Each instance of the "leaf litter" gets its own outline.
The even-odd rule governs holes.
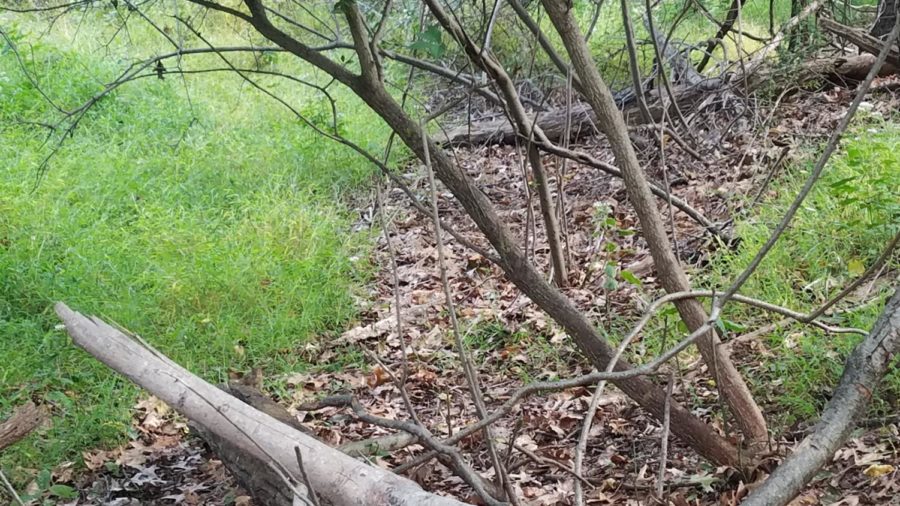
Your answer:
[[[389,430],[362,423],[343,407],[304,411],[298,408],[331,393],[352,392],[370,413],[387,418],[410,420],[393,378],[407,370],[405,387],[419,418],[437,436],[447,436],[478,420],[455,349],[441,283],[432,227],[398,188],[386,192],[383,209],[376,209],[369,200],[359,206],[360,227],[379,227],[378,211],[388,217],[391,248],[381,236],[374,247],[377,278],[360,297],[358,322],[336,339],[321,339],[297,350],[318,366],[308,372],[268,379],[283,386],[278,400],[322,440],[333,446],[388,434]],[[503,403],[516,388],[532,381],[574,377],[592,370],[563,331],[484,258],[449,239],[446,248],[448,276],[461,327],[478,372],[489,411]],[[589,167],[545,157],[547,172],[563,182],[569,263],[573,267],[565,294],[599,326],[615,334],[636,318],[649,301],[659,295],[650,257],[621,182]],[[135,439],[116,449],[84,452],[84,472],[74,474],[71,462],[58,467],[54,478],[77,487],[81,498],[68,504],[253,504],[200,439],[190,436],[179,417],[152,397],[135,405]],[[671,142],[666,150],[665,171],[655,147],[640,152],[650,178],[661,185],[667,176],[675,194],[719,224],[747,211],[732,195],[756,192],[786,143],[803,144],[828,136],[853,96],[849,90],[837,88],[821,93],[799,94],[779,105],[775,124],[759,135],[741,121],[720,142],[703,144],[708,163],[690,157]],[[510,477],[522,505],[572,504],[575,477],[571,472],[576,442],[593,390],[577,388],[527,399],[495,425],[494,436],[505,453]],[[591,426],[582,480],[588,504],[660,505],[654,496],[661,434],[660,424],[609,385]],[[791,506],[889,504],[898,496],[898,424],[892,421],[875,430],[860,431]],[[457,150],[457,159],[485,192],[539,269],[549,273],[549,254],[532,182],[523,175],[523,155],[513,146],[488,146]],[[749,477],[707,464],[676,439],[671,439],[665,478],[666,505],[736,505],[803,434],[784,434],[770,462]],[[733,433],[730,420],[722,420],[716,393],[701,362],[687,355],[674,396],[725,434]],[[690,274],[701,268],[715,249],[724,246],[679,212],[671,226],[678,251]],[[431,491],[480,503],[472,491],[439,462],[431,461],[411,469],[406,475]],[[476,244],[487,247],[468,217],[446,190],[439,190],[440,217]],[[458,443],[471,465],[489,480],[494,476],[481,432]],[[415,444],[400,450],[366,457],[370,464],[391,470],[425,451]],[[735,358],[744,368],[752,368],[767,350],[756,340],[736,341]],[[697,138],[711,140],[722,133],[715,128],[732,123],[725,110],[707,114]],[[367,351],[367,363],[331,368],[328,364],[359,348]],[[608,162],[613,162],[603,139],[587,139],[579,147]],[[427,199],[426,182],[413,167],[401,175],[422,199]],[[872,108],[887,115],[898,105],[895,97],[877,95]],[[399,283],[402,335],[397,328],[391,249]],[[641,361],[649,351],[638,341],[631,359]],[[668,208],[660,201],[660,212],[668,219]]]

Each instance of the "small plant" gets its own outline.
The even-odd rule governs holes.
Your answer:
[[[619,261],[625,253],[612,238],[616,236],[625,237],[635,234],[634,230],[622,227],[613,215],[610,207],[603,202],[594,203],[592,216],[594,245],[593,254],[600,258],[596,261],[588,262],[588,272],[583,283],[586,284],[596,273],[601,272],[604,277],[602,287],[607,292],[613,291],[619,288],[620,281],[636,286],[641,288],[642,284],[635,274],[619,265]]]
[[[22,495],[21,499],[26,502],[37,501],[42,505],[49,506],[61,503],[66,503],[79,497],[79,493],[72,487],[62,484],[53,483],[52,478],[52,474],[50,470],[44,469],[39,472],[32,483],[27,493]]]

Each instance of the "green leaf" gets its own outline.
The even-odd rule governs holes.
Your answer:
[[[51,480],[51,473],[48,469],[44,469],[39,472],[36,477],[35,481],[37,485],[40,490],[46,490],[50,486]]]
[[[636,275],[627,269],[624,269],[619,273],[623,280],[635,286],[640,287],[642,286],[642,283]]]
[[[722,319],[720,318],[716,319],[715,323],[717,328],[724,334],[727,330],[725,325]]]
[[[74,499],[78,497],[78,492],[73,488],[65,485],[58,484],[52,485],[49,489],[49,494],[63,499]]]
[[[852,177],[845,178],[830,184],[831,189],[845,189],[850,188],[855,189],[855,185],[847,184],[857,179],[857,176],[850,176]]]
[[[862,275],[865,271],[865,265],[859,259],[855,258],[848,261],[848,270],[852,275],[857,276]]]
[[[441,58],[446,52],[446,47],[443,42],[443,32],[439,25],[435,24],[428,27],[424,32],[420,33],[416,40],[408,47],[413,50],[421,50],[426,52],[432,57],[436,59]]]
[[[717,322],[720,323],[723,330],[738,332],[742,332],[746,330],[746,327],[735,322],[725,319],[721,319]]]
[[[616,266],[612,263],[607,263],[604,269],[605,275],[605,280],[603,285],[604,289],[609,290],[614,290],[618,288],[618,284],[616,280]]]

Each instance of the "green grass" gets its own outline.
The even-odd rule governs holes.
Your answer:
[[[350,231],[353,219],[344,197],[367,181],[373,169],[352,152],[316,135],[270,99],[259,94],[236,77],[223,74],[146,79],[129,84],[102,100],[61,148],[38,183],[36,170],[52,146],[44,143],[46,131],[16,121],[51,118],[51,108],[26,79],[5,43],[0,46],[0,367],[0,420],[27,398],[50,402],[55,408],[54,424],[5,452],[0,464],[14,472],[48,468],[94,446],[113,444],[125,437],[137,390],[71,344],[52,311],[53,301],[61,300],[80,311],[113,320],[139,334],[186,367],[214,381],[226,380],[228,371],[262,367],[274,373],[308,366],[297,350],[305,340],[338,332],[354,314],[352,294],[372,270],[365,260],[370,238]],[[27,25],[15,28],[0,17],[4,31],[15,38],[32,71],[53,99],[67,109],[82,103],[121,68],[114,57],[97,48],[109,27],[87,23],[72,37],[78,19],[59,21],[53,37],[39,42]],[[341,126],[364,146],[382,144],[388,131],[348,93],[332,89],[342,111]],[[325,105],[306,89],[268,81],[306,113],[321,116]],[[133,28],[131,41],[118,49],[152,54],[154,43]],[[279,55],[270,64],[289,68],[291,59]]]
[[[894,149],[900,137],[900,124],[862,111],[789,227],[742,289],[740,293],[806,313],[819,307],[865,271],[876,260],[900,228],[900,201],[896,198],[900,182],[900,154]],[[796,422],[816,420],[843,372],[844,360],[862,337],[855,334],[827,334],[815,327],[790,322],[759,338],[770,354],[735,357],[760,404],[764,406],[772,430],[779,431]],[[742,241],[735,251],[723,246],[704,270],[693,273],[696,287],[722,291],[739,275],[763,245],[799,191],[821,151],[822,146],[807,146],[796,164],[791,166],[770,186],[769,196],[743,216],[736,218],[736,234]],[[838,311],[820,318],[831,326],[854,327],[869,331],[895,287],[894,279],[900,264],[900,253],[895,251],[882,273],[882,278],[869,289],[870,281],[862,285],[866,293],[852,294],[834,308]],[[659,355],[661,348],[670,346],[687,331],[671,305],[659,312],[640,342],[633,346],[632,359],[638,363]],[[722,320],[729,338],[780,320],[780,316],[734,303],[727,307]],[[893,372],[887,376],[870,411],[873,417],[897,412],[900,395],[900,374]],[[690,349],[681,364],[692,361],[696,352]]]
[[[842,150],[833,157],[820,180],[801,208],[790,227],[743,288],[742,293],[801,311],[811,311],[834,295],[872,264],[890,240],[900,229],[900,203],[897,199],[897,190],[900,186],[900,154],[894,149],[900,137],[900,126],[878,117],[863,114],[845,138]],[[861,337],[847,334],[828,335],[815,328],[793,324],[777,330],[764,338],[764,343],[775,356],[761,359],[761,365],[748,375],[758,396],[769,404],[771,413],[781,413],[779,422],[786,423],[814,418],[824,405],[843,368],[843,361]],[[745,267],[763,244],[805,180],[819,150],[809,150],[804,163],[794,167],[775,187],[777,195],[757,206],[750,216],[738,223],[736,232],[743,240],[737,251],[719,253],[712,263],[709,283],[722,289]],[[869,329],[879,314],[884,301],[893,291],[890,280],[900,265],[896,252],[887,269],[887,283],[877,284],[868,301],[850,299],[837,306],[841,312],[826,319],[831,325]],[[900,393],[900,375],[893,373],[886,379],[875,411],[896,411],[894,401]],[[726,319],[746,326],[761,325],[773,317],[741,306],[733,306],[727,311]]]

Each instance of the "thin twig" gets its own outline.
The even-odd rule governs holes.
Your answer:
[[[477,415],[483,420],[487,412],[479,379],[460,330],[448,277],[444,247],[438,216],[439,211],[434,173],[431,166],[431,162],[427,139],[427,131],[423,123],[421,129],[425,149],[424,160],[429,182],[432,211],[441,282],[458,352],[468,386],[475,405]],[[483,432],[492,463],[510,502],[517,505],[516,495],[510,483],[504,466],[497,451],[490,426],[486,426]]]
[[[18,494],[1,469],[0,470],[0,478],[9,492],[13,498],[20,506],[25,506],[22,500]]]
[[[320,504],[311,482],[307,474],[302,458],[301,450],[299,446],[295,446],[294,449],[297,462],[299,467],[300,473],[303,483],[306,487],[309,501],[315,506],[320,506]]]
[[[586,452],[587,442],[592,424],[594,418],[605,386],[605,381],[601,381],[595,389],[588,408],[585,414],[581,432],[575,449],[573,470],[572,474],[580,479],[582,475],[584,453]],[[584,506],[584,491],[580,480],[576,480],[574,484],[574,497],[576,506]],[[609,364],[615,365],[613,360]]]
[[[660,458],[658,476],[656,487],[657,496],[661,501],[663,498],[664,488],[667,463],[669,435],[670,429],[670,412],[672,400],[674,383],[674,375],[670,372],[666,392],[666,398],[664,408],[660,446]]]

